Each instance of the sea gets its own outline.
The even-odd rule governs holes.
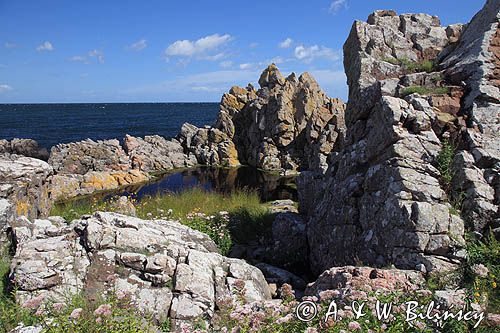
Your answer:
[[[0,139],[29,138],[36,140],[40,145],[48,149],[57,144],[79,141],[89,138],[95,140],[112,139],[116,138],[122,140],[126,134],[142,137],[146,135],[159,135],[169,138],[177,135],[183,123],[188,122],[196,126],[211,125],[215,122],[219,108],[219,103],[101,103],[99,104],[0,104]],[[177,170],[161,175],[149,183],[99,194],[104,199],[109,199],[110,196],[135,194],[138,199],[161,192],[180,192],[189,188],[198,187],[206,190],[226,193],[242,189],[256,191],[263,202],[281,199],[297,199],[294,177],[283,177],[250,167],[231,169],[200,167],[191,170]]]
[[[123,139],[126,134],[140,137],[157,134],[169,138],[174,137],[184,122],[189,122],[197,126],[212,125],[216,119],[219,108],[219,103],[114,103],[80,104],[73,103],[71,104],[0,104],[0,139],[29,138],[36,140],[40,145],[49,149],[56,144],[80,141],[89,138],[94,140],[111,139]]]

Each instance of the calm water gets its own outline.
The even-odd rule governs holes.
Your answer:
[[[131,195],[139,200],[146,196],[161,193],[177,193],[187,189],[196,187],[204,189],[208,191],[214,191],[227,194],[233,191],[243,189],[256,191],[263,202],[281,199],[288,199],[297,200],[297,193],[295,183],[295,178],[292,176],[281,176],[274,173],[264,172],[253,167],[227,168],[198,167],[198,168],[169,173],[164,175],[155,181],[142,185],[130,186],[122,190],[98,194],[93,196],[99,199],[107,199],[117,195]],[[82,200],[85,201],[91,199],[89,198]]]
[[[116,138],[121,139],[127,134],[138,136],[157,134],[167,137],[175,136],[184,122],[189,122],[197,126],[211,124],[215,121],[218,110],[218,103],[107,103],[103,104],[0,104],[0,139],[25,138],[31,138],[37,140],[39,144],[47,148],[59,143],[78,141],[88,138],[96,140]]]

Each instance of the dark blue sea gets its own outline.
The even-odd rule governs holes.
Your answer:
[[[101,104],[0,104],[0,139],[25,138],[35,139],[42,146],[48,148],[59,143],[78,141],[88,138],[96,140],[116,138],[121,139],[127,134],[138,136],[152,135],[157,134],[169,138],[175,136],[184,122],[188,122],[197,126],[210,125],[215,121],[218,111],[218,103],[105,103]]]

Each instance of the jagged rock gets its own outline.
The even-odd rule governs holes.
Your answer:
[[[50,156],[49,163],[54,169],[57,174],[78,174],[83,175],[90,171],[124,171],[129,169],[129,159],[125,152],[120,145],[119,141],[115,139],[111,140],[95,141],[88,139],[83,141],[65,144],[60,144],[52,147]]]
[[[403,14],[398,16],[394,11],[376,11],[368,17],[368,22],[355,21],[348,38],[344,45],[344,64],[349,86],[349,103],[345,122],[353,124],[358,118],[364,118],[383,93],[380,87],[384,85],[378,82],[390,79],[404,80],[404,76],[411,73],[407,65],[423,63],[425,61],[434,61],[442,50],[456,39],[455,35],[446,33],[446,27],[440,27],[439,18],[425,14]],[[385,88],[388,95],[394,95],[394,90]],[[418,73],[419,76],[426,76],[427,73]],[[391,82],[396,85],[396,80]]]
[[[14,211],[17,216],[23,215],[31,218],[35,218],[41,215],[47,215],[51,208],[52,203],[49,197],[49,177],[53,174],[53,170],[50,165],[41,160],[25,156],[4,154],[0,156],[0,198],[4,198],[10,201],[14,206]]]
[[[333,267],[325,271],[317,278],[315,282],[308,284],[304,294],[309,295],[319,296],[321,291],[330,290],[337,290],[341,289],[348,290],[354,290],[367,292],[378,291],[390,291],[394,290],[405,291],[416,291],[422,289],[425,285],[425,280],[423,274],[419,272],[409,270],[391,269],[380,269],[369,267],[363,267],[345,266],[343,267]]]
[[[35,158],[40,159],[46,161],[48,160],[49,154],[47,149],[39,146],[37,141],[30,139],[21,139],[15,138],[10,141],[4,140],[0,140],[0,154],[6,153],[11,154],[21,155]]]
[[[147,172],[156,172],[168,170],[176,168],[190,167],[197,164],[196,157],[184,154],[183,146],[175,139],[169,140],[157,135],[151,136],[145,136],[144,139],[126,135],[124,142],[124,148],[131,162],[132,168]]]
[[[0,252],[4,250],[3,245],[7,243],[7,231],[11,224],[14,219],[14,207],[8,200],[4,199],[0,199]]]
[[[326,169],[326,157],[333,148],[336,141],[341,137],[344,126],[343,116],[344,104],[338,99],[331,99],[324,94],[310,74],[304,73],[298,78],[293,74],[285,79],[273,63],[263,72],[259,81],[261,88],[257,92],[251,85],[246,88],[234,87],[222,97],[219,114],[214,128],[195,129],[189,124],[184,124],[178,137],[182,144],[190,151],[194,152],[200,163],[209,164],[235,165],[240,163],[247,164],[268,170],[294,170],[303,168]]]
[[[291,212],[278,213],[272,225],[272,249],[269,253],[267,262],[283,268],[295,271],[304,271],[308,266],[307,258],[308,256],[308,250],[306,226],[302,218],[299,214]]]
[[[53,201],[57,201],[79,196],[91,194],[100,191],[112,190],[129,185],[142,183],[147,181],[151,178],[142,171],[136,170],[131,170],[127,171],[113,171],[109,172],[105,171],[99,172],[88,172],[84,175],[76,174],[58,174],[51,177],[50,190],[50,195]]]
[[[185,138],[183,142],[185,144],[190,143],[187,149],[191,153],[195,155],[200,164],[209,165],[216,165],[232,167],[241,165],[238,159],[238,153],[234,143],[224,132],[215,128],[197,128],[187,127],[188,123],[182,126],[184,130],[188,129],[192,131],[190,134],[191,136]],[[186,132],[185,135],[189,135]]]
[[[266,278],[269,284],[275,283],[278,287],[286,283],[291,285],[294,289],[298,289],[302,290],[306,287],[306,283],[303,279],[292,273],[278,267],[273,266],[265,263],[259,263],[254,265],[261,270]]]
[[[464,30],[461,38],[454,50],[442,59],[441,67],[446,68],[446,74],[449,80],[455,84],[466,84],[466,91],[462,100],[460,113],[465,116],[468,129],[463,132],[465,147],[475,160],[466,162],[463,156],[455,163],[457,175],[454,180],[455,185],[455,196],[465,195],[464,201],[463,214],[474,224],[476,231],[483,232],[490,227],[494,229],[500,227],[500,125],[500,83],[498,79],[500,71],[500,2],[493,0],[488,0],[482,10],[478,12]]]
[[[45,300],[62,300],[69,294],[82,290],[90,298],[112,292],[128,297],[144,311],[150,313],[160,322],[170,317],[176,325],[184,321],[195,321],[201,316],[208,320],[213,314],[217,304],[227,298],[234,298],[241,281],[244,285],[243,297],[247,302],[270,299],[270,291],[261,271],[239,259],[232,259],[221,256],[212,240],[206,235],[173,221],[160,220],[148,221],[115,213],[99,212],[72,222],[69,226],[58,218],[19,223],[13,227],[17,248],[13,261],[11,276],[18,289],[15,297],[19,303],[43,294]]]

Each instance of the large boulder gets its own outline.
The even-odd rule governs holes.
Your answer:
[[[149,221],[114,213],[99,212],[74,221],[69,226],[62,218],[52,217],[47,220],[19,220],[12,227],[17,246],[11,269],[11,278],[18,289],[16,296],[18,302],[22,303],[36,297],[49,301],[64,301],[69,294],[81,291],[91,300],[103,294],[115,293],[121,297],[125,295],[142,310],[151,314],[161,323],[170,317],[176,327],[182,323],[210,319],[219,305],[230,300],[236,301],[238,292],[242,292],[241,299],[248,302],[270,299],[270,291],[261,271],[239,259],[232,259],[221,256],[212,240],[206,235],[173,221],[159,220]]]
[[[49,157],[49,154],[47,149],[43,147],[40,147],[37,141],[30,139],[21,139],[15,138],[10,141],[6,140],[0,140],[0,154],[6,153],[11,154],[21,155],[35,158],[47,161]]]
[[[144,139],[126,135],[124,142],[124,148],[130,160],[132,168],[147,172],[159,172],[177,168],[192,167],[198,163],[194,155],[188,155],[184,154],[184,150],[180,143],[175,139],[169,140],[157,135],[149,136],[145,136]]]
[[[128,156],[120,145],[119,141],[115,139],[111,140],[95,141],[88,139],[83,141],[57,145],[52,147],[49,160],[49,164],[53,167],[55,172],[59,174],[78,174],[83,175],[90,171],[121,171],[128,170],[130,165]]]
[[[49,196],[49,180],[53,173],[52,167],[42,160],[24,156],[4,154],[0,156],[0,197],[8,200],[14,207],[14,213],[18,216],[24,215],[30,218],[36,218],[39,216],[45,216],[49,213],[52,203]]]

